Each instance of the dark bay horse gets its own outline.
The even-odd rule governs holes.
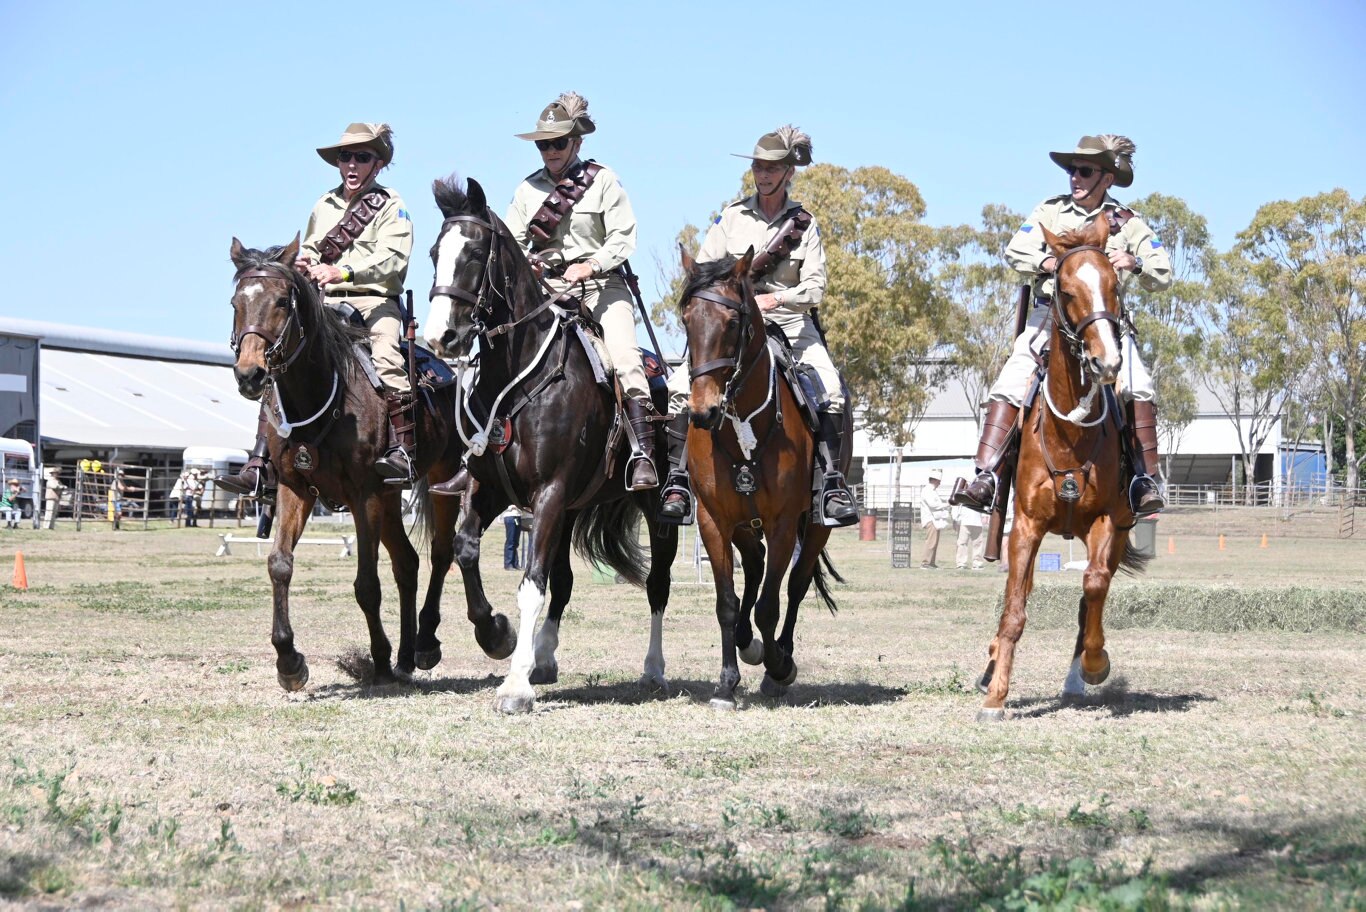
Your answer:
[[[415,668],[416,599],[419,558],[403,526],[401,487],[385,484],[372,465],[386,450],[388,417],[385,402],[361,370],[353,344],[366,334],[351,330],[323,305],[314,286],[292,268],[300,246],[298,235],[290,244],[261,251],[246,248],[234,237],[230,255],[236,268],[232,344],[237,357],[234,372],[241,395],[252,400],[268,399],[267,413],[274,412],[269,437],[270,457],[279,477],[277,533],[268,562],[274,605],[272,641],[276,649],[278,680],[287,691],[300,690],[308,680],[308,664],[295,647],[289,616],[289,590],[293,569],[293,552],[317,500],[346,505],[354,516],[357,546],[356,598],[367,621],[376,683],[392,682],[391,648],[380,619],[381,592],[377,566],[381,540],[388,551],[399,594],[400,638],[396,667],[406,675]],[[431,395],[432,408],[417,408],[418,476],[441,481],[457,472],[463,449],[450,423],[454,386]],[[443,497],[430,504],[423,479],[416,490],[421,523],[431,532],[431,573],[426,599],[428,607],[438,604],[453,555],[452,536],[459,505]]]
[[[512,656],[510,671],[496,693],[495,708],[504,713],[530,712],[534,706],[534,684],[554,682],[558,672],[555,658],[561,617],[572,591],[571,545],[588,560],[612,566],[630,583],[646,588],[651,611],[651,632],[642,681],[649,686],[663,687],[662,618],[670,590],[669,568],[676,552],[676,529],[656,523],[657,491],[627,495],[624,472],[628,455],[614,395],[596,375],[586,348],[578,315],[543,296],[529,262],[507,228],[488,207],[482,187],[471,178],[463,191],[453,179],[433,182],[434,197],[445,219],[432,251],[435,273],[428,330],[434,345],[466,369],[477,367],[477,378],[461,403],[458,430],[469,443],[468,469],[473,480],[456,536],[456,550],[477,642],[493,658]],[[527,565],[518,593],[519,627],[514,634],[505,615],[494,613],[484,593],[478,565],[480,534],[510,502],[531,510],[534,516]],[[423,668],[429,655],[439,655],[439,610],[431,603],[421,613],[417,655]],[[637,524],[643,513],[651,542],[648,564],[637,542]],[[552,597],[544,625],[536,627],[549,585]]]
[[[698,503],[698,529],[710,558],[717,590],[717,616],[721,634],[722,671],[711,702],[717,708],[734,710],[739,674],[736,650],[749,664],[763,663],[766,673],[760,687],[765,696],[781,696],[798,675],[793,653],[798,610],[813,581],[821,598],[833,612],[835,605],[819,564],[831,529],[811,519],[815,440],[791,388],[777,367],[749,276],[753,255],[752,248],[743,258],[728,257],[699,266],[684,250],[681,257],[689,279],[680,300],[690,353],[691,389],[687,462]],[[780,635],[777,631],[782,581],[799,541],[801,552],[791,569],[787,590],[788,605]],[[736,598],[732,545],[741,552],[745,595]],[[749,619],[751,605],[760,636],[755,638]],[[847,409],[845,433],[851,433],[852,409]],[[847,455],[839,470],[848,472]]]
[[[1104,251],[1109,229],[1105,219],[1100,219],[1060,237],[1042,228],[1044,238],[1058,260],[1046,373],[1032,402],[1022,412],[1013,527],[1009,541],[1009,573],[999,630],[989,646],[989,663],[978,686],[987,694],[978,721],[1003,720],[1015,649],[1026,622],[1026,602],[1033,585],[1034,560],[1046,533],[1080,536],[1086,543],[1088,560],[1079,607],[1079,628],[1072,664],[1063,687],[1064,699],[1083,695],[1086,685],[1104,683],[1110,670],[1102,622],[1104,605],[1115,570],[1141,571],[1147,563],[1127,542],[1134,518],[1127,496],[1126,462],[1121,451],[1122,417],[1114,389],[1121,365],[1119,330],[1121,317],[1116,274]]]

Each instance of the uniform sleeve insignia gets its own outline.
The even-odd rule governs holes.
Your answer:
[[[1021,225],[1019,231],[1024,233],[1028,233],[1032,231],[1032,224],[1025,223]]]
[[[1154,249],[1158,249],[1163,246],[1160,239],[1155,238],[1151,240],[1151,247]]]
[[[717,215],[713,220],[712,224],[719,224],[721,221],[721,215]]]
[[[409,213],[405,209],[399,208],[397,214],[398,218],[404,220],[411,220]]]

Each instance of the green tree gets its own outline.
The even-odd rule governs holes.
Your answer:
[[[1197,401],[1193,368],[1202,345],[1198,317],[1200,305],[1206,295],[1205,264],[1211,252],[1207,221],[1180,198],[1154,193],[1134,202],[1133,208],[1153,229],[1171,258],[1174,281],[1166,290],[1148,292],[1132,282],[1128,293],[1141,354],[1153,378],[1161,444],[1166,464],[1163,475],[1169,478],[1171,459],[1179,450],[1183,434],[1196,415]]]
[[[1366,454],[1358,455],[1357,439],[1366,414],[1366,272],[1366,198],[1354,199],[1346,190],[1339,189],[1294,201],[1277,201],[1261,206],[1249,227],[1239,235],[1239,248],[1246,253],[1262,286],[1275,291],[1299,337],[1309,343],[1303,346],[1314,362],[1319,383],[1341,427],[1346,485],[1351,490],[1358,486],[1360,466]]]

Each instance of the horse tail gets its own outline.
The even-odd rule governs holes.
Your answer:
[[[1120,563],[1120,569],[1131,575],[1138,575],[1144,573],[1148,564],[1152,559],[1152,555],[1140,552],[1133,546],[1132,542],[1128,542],[1123,556]]]
[[[838,572],[833,564],[832,560],[829,555],[828,549],[823,549],[820,556],[827,570],[836,581],[842,584],[848,582]]]
[[[433,513],[429,488],[429,483],[425,476],[420,476],[412,488],[411,502],[413,505],[414,521],[408,532],[410,540],[421,543],[429,543],[429,532],[433,527]]]
[[[644,588],[649,570],[649,560],[638,540],[638,524],[644,514],[631,496],[604,503],[590,506],[580,512],[573,530],[573,546],[580,556],[591,563],[608,565],[634,586]]]
[[[828,568],[831,575],[840,582],[844,582],[843,578],[836,572],[826,551],[822,550],[820,557],[815,566],[812,579],[815,588],[819,598],[825,605],[832,615],[837,614],[838,608],[833,596],[826,573],[822,567],[822,563]]]

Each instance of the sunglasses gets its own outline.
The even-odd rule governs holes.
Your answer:
[[[366,151],[353,152],[349,151],[342,151],[337,153],[336,157],[338,162],[343,163],[348,163],[354,161],[360,164],[368,164],[377,157],[373,153]]]
[[[1089,179],[1101,172],[1100,169],[1089,166],[1070,166],[1066,168],[1069,175],[1079,176],[1084,179]]]
[[[562,137],[554,140],[536,140],[535,144],[538,150],[545,151],[552,149],[558,151],[562,151],[567,148],[571,140],[571,137]]]

